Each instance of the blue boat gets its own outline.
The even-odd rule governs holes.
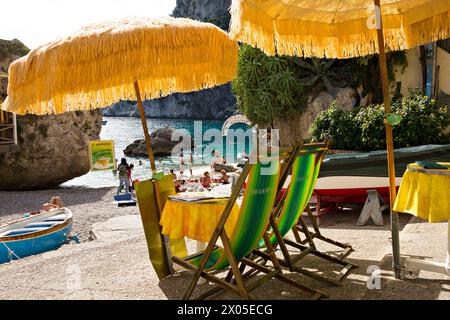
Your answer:
[[[58,248],[67,241],[71,231],[73,223],[72,216],[72,212],[66,208],[62,208],[49,211],[18,220],[16,220],[0,226],[0,264],[28,256],[42,253],[50,250],[54,250]]]

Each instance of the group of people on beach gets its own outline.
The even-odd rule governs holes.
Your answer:
[[[192,178],[193,174],[192,168],[193,158],[192,154],[189,155],[188,160],[186,160],[183,153],[180,153],[179,158],[179,171],[180,175],[178,176],[173,169],[170,170],[177,192],[183,190],[182,185],[188,180],[184,173],[186,169],[190,171],[190,175]],[[200,179],[194,179],[195,182],[199,182],[203,188],[208,189],[212,187],[213,182],[217,183],[226,184],[230,184],[230,179],[225,169],[220,171],[220,177],[212,178],[209,171],[205,171]],[[213,151],[212,154],[214,154],[214,159],[211,165],[211,171],[215,173],[215,164],[225,164],[226,162],[225,158],[220,156],[220,153],[217,151]]]
[[[117,167],[117,171],[119,179],[119,185],[117,190],[117,194],[121,193],[124,187],[126,195],[133,190],[134,182],[132,179],[132,171],[134,168],[134,164],[128,164],[126,158],[122,158],[119,165]],[[188,179],[184,174],[186,170],[189,170],[190,176],[193,177],[193,172],[192,168],[193,162],[193,156],[191,152],[187,158],[182,152],[179,155],[179,174],[178,176],[172,168],[169,173],[172,175],[176,190],[178,191],[182,190],[182,186]],[[230,183],[230,178],[228,175],[226,170],[223,169],[218,172],[220,172],[220,176],[212,178],[209,171],[205,171],[201,177],[195,182],[199,182],[203,188],[210,189],[213,183],[228,184]],[[214,158],[211,164],[211,172],[216,172],[216,165],[222,165],[226,164],[225,158],[221,157],[219,151],[215,150],[212,153]],[[139,164],[142,164],[141,160]]]

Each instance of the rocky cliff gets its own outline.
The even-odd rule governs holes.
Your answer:
[[[0,150],[0,190],[28,190],[55,187],[64,182],[87,173],[89,169],[88,150],[88,141],[99,139],[102,117],[100,111],[86,111],[66,113],[58,116],[52,115],[39,117],[31,115],[17,117],[17,123],[18,145],[2,146]],[[8,41],[0,39],[0,78],[1,82],[0,103],[7,95],[7,71],[10,63],[29,51],[19,40]]]
[[[0,102],[6,98],[7,94],[7,82],[8,78],[7,76],[9,65],[15,60],[27,54],[29,50],[25,45],[18,40],[14,39],[10,41],[0,39]]]
[[[218,120],[226,119],[236,111],[236,101],[234,96],[231,92],[231,85],[227,84],[219,87],[186,94],[177,93],[163,98],[151,100],[145,100],[143,103],[145,111],[147,117],[156,118],[189,119]],[[102,111],[104,116],[124,116],[139,117],[140,115],[135,101],[121,101]]]
[[[178,17],[188,17],[190,18],[213,23],[225,30],[228,30],[230,18],[229,9],[231,5],[232,0],[177,0],[176,7],[173,12],[173,16]]]

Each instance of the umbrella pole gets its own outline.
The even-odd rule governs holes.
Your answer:
[[[139,85],[137,80],[134,81],[134,86],[136,94],[139,111],[145,138],[147,150],[151,166],[153,176],[156,172],[156,167],[152,148],[150,135],[149,135],[147,123],[145,115],[145,110],[144,110],[140,92]]]
[[[390,206],[391,228],[391,233],[393,253],[393,267],[396,280],[401,278],[400,250],[399,241],[399,229],[398,214],[392,210],[396,197],[396,188],[394,158],[393,127],[385,119],[386,133],[387,153],[390,194]],[[374,0],[374,4],[380,11],[375,11],[377,22],[377,34],[379,50],[379,61],[381,74],[385,114],[391,113],[391,107],[389,90],[388,73],[382,22],[380,0]]]

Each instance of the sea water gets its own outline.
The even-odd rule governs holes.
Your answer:
[[[100,135],[100,140],[113,140],[115,145],[116,158],[119,162],[122,157],[126,158],[129,164],[134,164],[132,178],[141,180],[150,178],[151,174],[150,163],[147,157],[131,157],[125,156],[123,152],[128,145],[139,139],[144,139],[143,129],[139,118],[123,117],[103,117],[103,120],[108,122],[102,128]],[[194,138],[194,129],[195,121],[199,125],[201,121],[202,135],[209,129],[221,130],[225,121],[165,119],[147,119],[147,123],[150,133],[160,128],[186,129]],[[88,187],[92,188],[111,187],[118,185],[118,177],[114,175],[112,171],[102,171],[100,172],[90,172],[85,175],[69,181],[63,184],[62,187]],[[252,145],[248,139],[244,141],[232,141],[223,136],[223,146],[222,150],[218,150],[221,156],[230,158],[229,153],[227,156],[227,150],[232,150],[232,162],[236,162],[238,157],[244,152],[249,155]],[[203,150],[214,141],[203,141],[201,148],[202,152],[193,152],[194,162],[193,169],[194,175],[198,175],[203,171],[210,166],[203,152]],[[165,156],[155,158],[157,170],[161,170],[167,173],[170,169],[179,170],[179,166],[178,157]],[[231,129],[239,129],[248,130],[247,126],[243,124],[234,124]],[[189,157],[185,155],[185,161]]]

